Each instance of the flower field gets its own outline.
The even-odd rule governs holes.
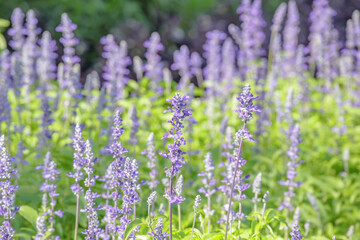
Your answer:
[[[92,239],[206,240],[281,239],[287,240],[312,239],[360,239],[360,100],[360,12],[355,11],[347,22],[345,36],[341,36],[334,26],[335,11],[326,0],[314,0],[309,20],[310,26],[307,45],[299,43],[301,21],[295,0],[280,4],[273,17],[271,26],[266,25],[262,12],[261,0],[243,0],[238,8],[239,20],[223,32],[215,29],[207,33],[202,52],[195,52],[184,44],[173,52],[173,62],[162,61],[163,46],[159,33],[153,32],[143,44],[144,56],[134,56],[126,42],[110,34],[98,40],[103,63],[101,72],[81,73],[81,60],[76,52],[80,43],[75,34],[82,24],[74,23],[65,12],[56,28],[61,38],[55,41],[49,32],[39,28],[35,12],[30,10],[25,13],[19,8],[14,9],[8,30],[9,46],[0,52],[0,240],[21,239],[25,240]],[[267,41],[266,32],[272,33]]]

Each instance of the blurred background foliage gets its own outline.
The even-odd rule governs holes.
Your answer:
[[[205,32],[215,29],[226,31],[229,23],[238,23],[238,18],[236,10],[242,0],[26,0],[0,0],[0,18],[9,19],[14,8],[19,7],[24,11],[34,9],[39,20],[39,26],[43,29],[51,31],[55,39],[59,39],[60,34],[55,32],[55,27],[59,25],[61,13],[66,12],[77,26],[76,35],[82,41],[77,50],[82,60],[82,72],[86,74],[93,69],[99,70],[101,66],[100,56],[101,48],[99,41],[101,37],[109,33],[114,34],[118,40],[123,39],[127,41],[130,49],[130,55],[142,55],[144,51],[142,45],[152,31],[159,31],[166,50],[161,56],[167,60],[171,60],[173,51],[182,44],[186,44],[193,50],[200,51],[205,40]],[[340,37],[344,36],[345,23],[354,9],[360,9],[360,0],[330,0],[330,4],[337,12],[335,19],[335,25],[340,31]],[[307,20],[313,0],[297,0],[302,21],[302,31],[300,42],[306,43],[308,24]],[[266,21],[270,24],[273,15],[278,5],[285,0],[263,0],[263,10]]]

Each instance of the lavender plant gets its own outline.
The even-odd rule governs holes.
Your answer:
[[[34,239],[40,240],[45,238],[46,235],[49,238],[53,237],[54,239],[58,239],[58,236],[54,236],[55,228],[55,215],[61,218],[63,217],[63,210],[55,210],[56,204],[57,202],[55,198],[59,196],[57,190],[57,186],[55,182],[59,177],[60,173],[56,167],[56,163],[52,159],[51,153],[49,151],[44,158],[44,163],[39,165],[36,169],[42,169],[42,175],[44,179],[44,183],[42,184],[40,189],[43,193],[42,202],[42,215],[38,217],[37,222],[37,226],[38,232]]]
[[[172,204],[176,203],[177,204],[181,203],[184,199],[180,196],[176,195],[173,187],[173,183],[174,177],[178,175],[182,167],[185,163],[183,155],[187,153],[183,151],[179,148],[187,143],[182,136],[183,121],[193,113],[187,108],[187,102],[190,97],[182,96],[178,93],[171,99],[166,100],[171,103],[171,107],[168,107],[168,110],[164,111],[166,113],[173,113],[172,119],[167,121],[173,125],[169,132],[164,134],[163,139],[173,139],[173,143],[167,145],[168,150],[160,155],[172,162],[171,167],[166,169],[165,172],[170,181],[169,189],[167,189],[164,196],[169,202],[169,232],[170,240],[172,239]]]
[[[15,192],[18,188],[18,185],[13,185],[12,180],[13,176],[17,173],[17,170],[13,168],[12,163],[12,159],[11,159],[7,150],[5,146],[5,137],[3,134],[0,138],[0,180],[1,178],[0,187],[0,191],[1,195],[0,202],[0,214],[3,218],[2,226],[1,224],[0,228],[0,232],[3,239],[13,239],[15,232],[11,225],[11,222],[14,218],[16,213],[19,209],[19,207],[15,205]]]
[[[253,117],[253,113],[259,111],[257,107],[253,104],[253,101],[258,98],[252,95],[250,85],[248,84],[244,87],[243,91],[237,99],[239,102],[239,106],[237,110],[234,111],[239,114],[239,118],[243,121],[243,126],[236,134],[234,143],[235,147],[234,154],[234,161],[235,165],[232,182],[230,190],[229,204],[227,211],[226,223],[225,234],[225,240],[227,239],[232,203],[233,198],[235,189],[238,190],[238,195],[235,197],[240,201],[239,206],[239,212],[237,213],[237,217],[239,220],[239,225],[242,218],[246,216],[242,213],[241,204],[241,200],[247,197],[241,192],[251,186],[248,184],[242,184],[249,176],[241,177],[242,171],[238,169],[246,164],[246,160],[241,157],[243,141],[246,140],[253,141],[252,136],[247,128],[247,124]],[[237,227],[240,228],[240,226]]]

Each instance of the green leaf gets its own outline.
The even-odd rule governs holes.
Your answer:
[[[9,26],[10,25],[10,21],[5,19],[1,19],[0,17],[0,27],[4,27],[4,28]]]
[[[0,51],[4,49],[6,49],[7,45],[5,37],[4,38],[3,34],[0,33]]]
[[[207,234],[203,235],[202,240],[219,240],[224,238],[224,234],[222,233],[209,233],[211,234]]]
[[[140,219],[136,219],[132,221],[127,227],[124,234],[124,240],[127,240],[132,231],[138,226],[142,224],[143,224],[141,220]]]
[[[36,222],[38,215],[37,211],[31,207],[26,205],[20,207],[19,214],[28,221],[36,228]]]

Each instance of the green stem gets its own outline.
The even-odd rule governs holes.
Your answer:
[[[178,221],[179,231],[181,231],[181,208],[179,203],[178,205]]]
[[[194,229],[196,220],[196,215],[197,215],[195,211],[193,222],[191,234],[191,236],[190,240],[192,240],[193,236]]]

